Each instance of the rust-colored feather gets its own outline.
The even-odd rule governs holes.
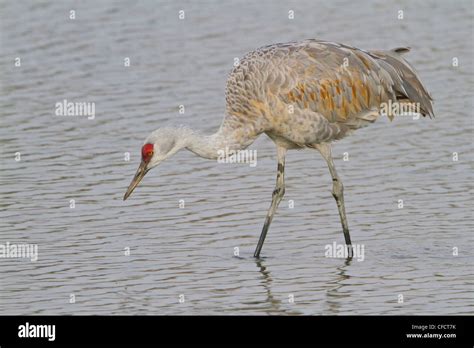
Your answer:
[[[401,57],[401,53],[407,52],[407,48],[398,48],[391,51],[365,51],[346,45],[316,40],[305,41],[267,46],[248,54],[234,70],[228,80],[226,95],[227,101],[227,113],[236,117],[243,122],[251,123],[256,132],[287,133],[303,127],[322,127],[321,136],[317,135],[319,129],[313,129],[316,135],[312,138],[308,135],[295,137],[294,142],[317,141],[328,141],[341,138],[350,130],[362,127],[374,121],[377,117],[383,103],[394,102],[406,103],[411,102],[421,103],[421,113],[432,115],[431,98],[422,84],[413,68]],[[329,124],[323,126],[321,118]]]

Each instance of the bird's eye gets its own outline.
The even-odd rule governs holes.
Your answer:
[[[154,152],[154,145],[152,144],[146,143],[148,144],[143,145],[142,150],[142,160],[145,162],[149,162]]]

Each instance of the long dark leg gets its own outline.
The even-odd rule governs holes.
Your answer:
[[[336,201],[339,212],[341,222],[343,230],[345,241],[348,248],[348,253],[349,257],[353,257],[353,252],[346,215],[344,202],[343,189],[343,184],[338,175],[336,171],[332,156],[331,150],[331,146],[328,144],[321,144],[316,146],[316,147],[326,161],[333,181],[333,188],[332,193]]]
[[[277,150],[278,164],[278,168],[276,184],[275,190],[273,191],[272,198],[272,202],[267,214],[265,222],[260,237],[259,241],[254,254],[254,257],[258,258],[260,254],[268,230],[272,220],[275,212],[285,193],[284,172],[285,161],[286,149],[278,146]]]

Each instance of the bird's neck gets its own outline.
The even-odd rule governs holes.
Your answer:
[[[247,148],[256,138],[259,134],[254,129],[253,125],[232,125],[224,122],[216,133],[209,135],[203,135],[193,131],[189,131],[186,135],[186,143],[185,148],[201,157],[209,159],[217,159],[222,151],[236,151]]]

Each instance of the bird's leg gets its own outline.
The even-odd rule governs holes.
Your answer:
[[[276,187],[272,195],[272,202],[267,214],[263,228],[260,236],[259,241],[254,254],[254,257],[258,258],[260,254],[266,235],[272,220],[275,212],[285,193],[284,172],[286,150],[285,148],[278,146],[277,151],[278,164],[277,171]]]
[[[353,258],[353,252],[346,215],[344,202],[343,189],[343,184],[337,173],[333,160],[331,150],[331,146],[328,144],[320,144],[316,146],[316,147],[326,161],[333,181],[333,187],[332,194],[336,201],[339,212],[341,222],[343,230],[345,240],[348,250],[348,254],[349,258]]]

